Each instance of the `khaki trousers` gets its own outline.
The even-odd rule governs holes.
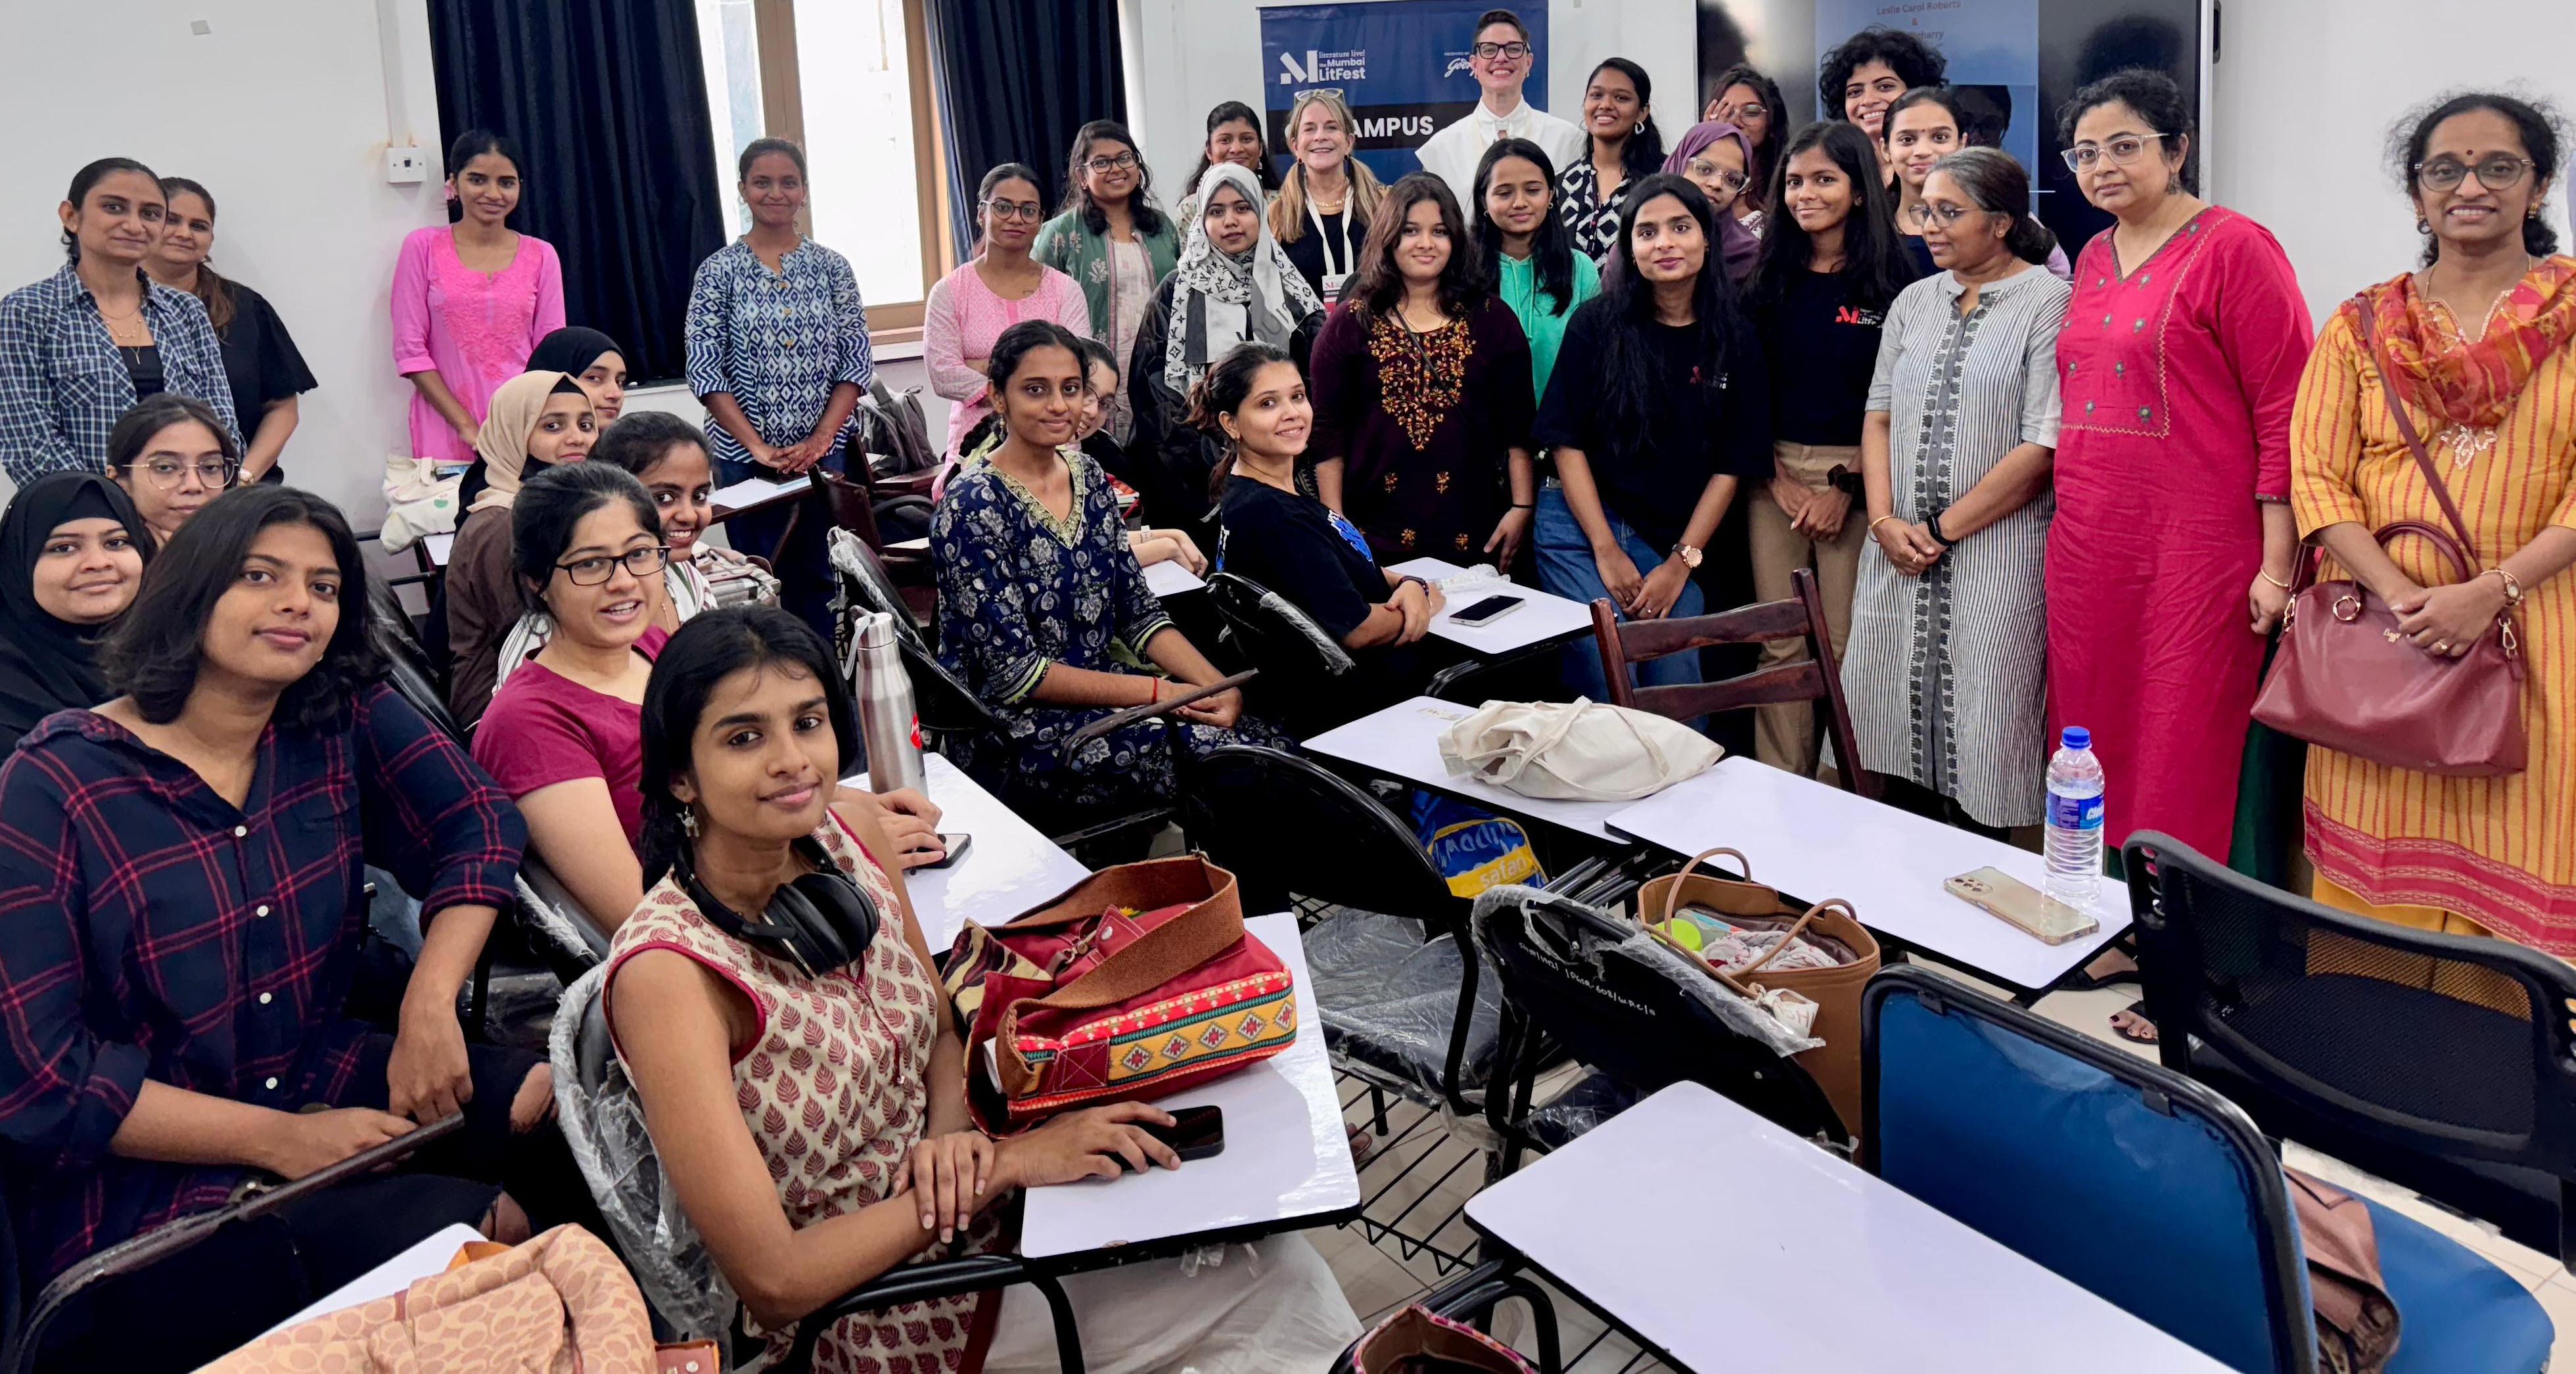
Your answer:
[[[1866,537],[1865,505],[1856,498],[1836,537],[1820,542],[1792,529],[1788,517],[1772,497],[1767,483],[1748,483],[1751,556],[1757,597],[1764,602],[1791,598],[1793,571],[1811,567],[1817,577],[1832,645],[1838,662],[1847,642],[1859,559]],[[1812,778],[1820,767],[1812,705],[1798,702],[1757,707],[1756,754],[1762,762]],[[1812,488],[1825,489],[1829,470],[1838,465],[1857,472],[1860,452],[1856,446],[1813,446],[1781,441],[1774,445],[1778,467]],[[1761,657],[1762,669],[1807,658],[1804,640],[1784,639],[1765,643]]]

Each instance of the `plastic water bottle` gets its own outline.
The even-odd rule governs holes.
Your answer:
[[[2099,896],[2103,863],[2105,773],[2098,757],[2092,752],[2089,728],[2071,725],[2062,730],[2061,746],[2048,765],[2044,895],[2081,910],[2090,910]]]

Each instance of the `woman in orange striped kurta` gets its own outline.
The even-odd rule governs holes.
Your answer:
[[[2320,901],[2425,928],[2501,935],[2563,957],[2576,957],[2576,576],[2564,575],[2576,549],[2576,257],[2545,256],[2555,242],[2532,215],[2559,160],[2547,126],[2517,101],[2469,95],[2438,108],[2418,125],[2406,163],[2418,207],[2436,241],[2433,265],[2368,290],[2382,351],[2374,361],[2350,302],[2327,323],[2303,378],[2293,423],[2293,502],[2300,529],[2332,550],[2324,576],[2355,576],[2401,611],[2401,625],[2426,652],[2458,656],[2510,606],[2528,668],[2522,706],[2530,763],[2523,773],[2497,778],[2445,777],[2379,764],[2320,747],[2311,751],[2306,794],[2307,841]],[[2425,476],[2400,435],[2382,389],[2391,382],[2474,535],[2476,576],[2461,584],[2424,539],[2401,538],[2380,552],[2368,532],[2398,519],[2449,527]]]

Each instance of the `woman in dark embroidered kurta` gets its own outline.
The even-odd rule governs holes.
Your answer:
[[[962,747],[959,762],[1011,804],[1082,810],[1170,798],[1174,747],[1197,752],[1235,742],[1286,743],[1276,731],[1248,719],[1201,720],[1196,712],[1130,725],[1088,745],[1068,765],[1060,751],[1069,735],[1120,708],[1148,704],[1174,689],[1153,674],[1155,666],[1183,681],[1214,682],[1216,674],[1161,609],[1127,540],[1106,480],[1095,463],[1069,442],[1084,382],[1078,339],[1050,321],[1026,321],[1005,332],[995,346],[990,375],[1007,436],[990,461],[965,469],[948,486],[934,516],[930,538],[938,582],[940,660],[1004,719],[1008,738],[977,740]],[[1065,515],[1050,508],[1050,478],[1066,483]],[[1238,694],[1210,699],[1239,710]]]

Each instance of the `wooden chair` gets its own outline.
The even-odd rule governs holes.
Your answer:
[[[1793,571],[1793,597],[1690,618],[1621,621],[1614,603],[1605,597],[1592,602],[1593,626],[1612,703],[1684,721],[1721,711],[1800,701],[1827,702],[1838,775],[1845,789],[1875,800],[1881,795],[1880,783],[1859,764],[1859,753],[1819,592],[1811,570]],[[1715,645],[1768,642],[1803,637],[1809,653],[1805,661],[1781,664],[1717,682],[1638,687],[1631,682],[1629,665]]]

